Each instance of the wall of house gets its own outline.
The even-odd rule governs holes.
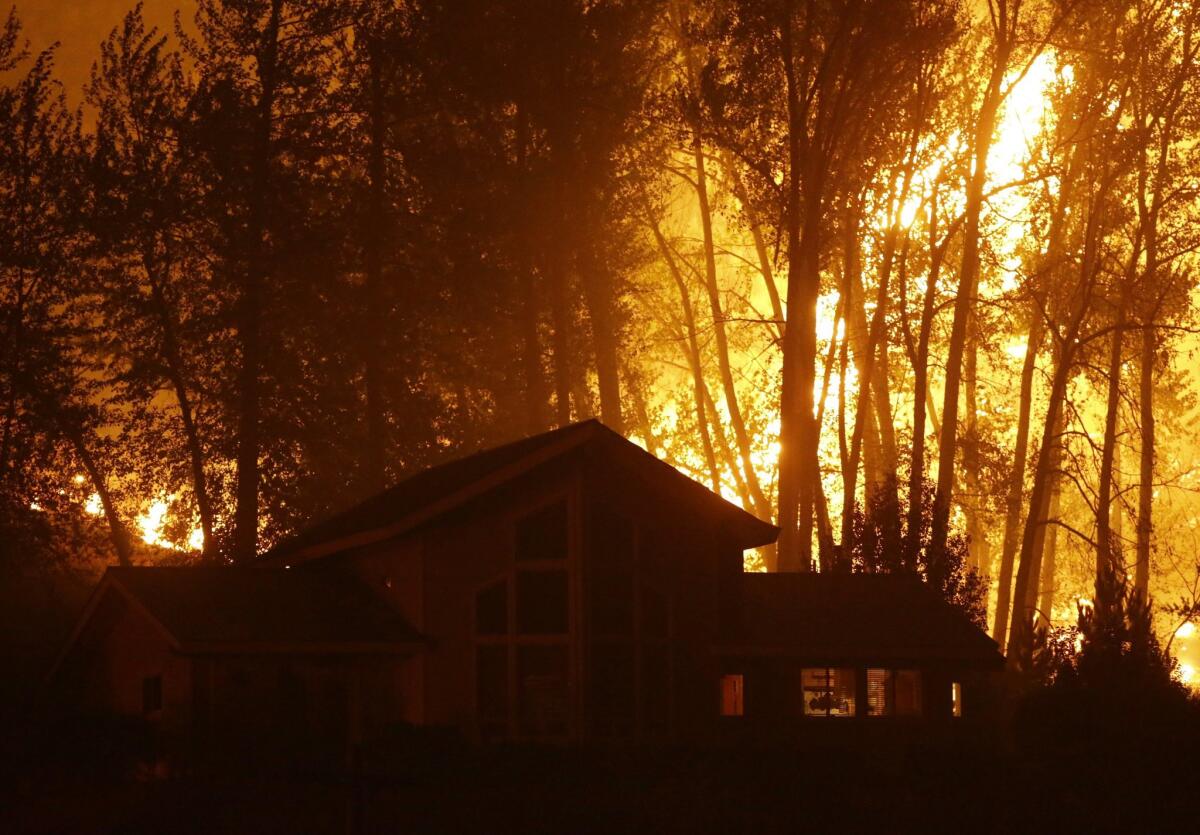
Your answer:
[[[493,645],[504,643],[510,677],[517,678],[518,645],[528,639],[517,635],[514,545],[517,520],[557,500],[565,500],[572,518],[578,514],[578,476],[568,461],[559,459],[401,538],[361,549],[343,558],[352,571],[386,601],[397,608],[416,629],[433,640],[433,646],[399,667],[396,673],[403,695],[404,719],[415,724],[455,726],[470,736],[479,735],[476,657],[481,641],[476,622],[476,595],[487,586],[503,581],[508,583],[507,608],[511,627],[509,636],[485,636],[481,642]],[[580,660],[573,626],[564,635],[530,637],[529,641],[566,645],[574,693]],[[580,544],[575,542],[559,568],[568,573],[568,595],[573,602],[580,595],[575,567]],[[504,735],[518,735],[515,694]],[[575,613],[579,605],[571,603],[569,611]]]
[[[83,666],[80,672],[81,702],[86,709],[127,717],[142,717],[168,731],[188,725],[191,715],[191,669],[188,661],[172,652],[169,641],[151,620],[114,592],[109,591],[92,621],[91,634],[82,637],[81,645],[89,649],[80,654]],[[143,681],[153,677],[161,677],[162,708],[150,714],[143,710]]]
[[[246,764],[282,758],[297,764],[325,765],[344,761],[354,743],[374,739],[403,719],[404,697],[397,671],[404,661],[390,657],[316,656],[284,655],[209,656],[193,658],[196,714],[193,735],[199,758],[218,756],[223,762],[236,758]]]
[[[708,733],[719,708],[715,674],[709,650],[737,608],[736,581],[742,569],[742,554],[706,515],[684,515],[640,484],[597,462],[589,471],[585,489],[585,561],[583,577],[588,592],[583,631],[588,661],[584,687],[593,738],[602,739],[702,738]]]

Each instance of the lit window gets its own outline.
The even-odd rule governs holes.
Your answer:
[[[161,710],[162,706],[162,679],[161,674],[143,678],[142,687],[143,713],[148,714]]]
[[[919,672],[914,670],[867,669],[867,716],[918,716],[921,712],[921,685]]]
[[[834,716],[851,717],[855,715],[855,672],[853,668],[804,668],[802,674],[803,712],[805,716]]]
[[[722,675],[721,682],[721,716],[744,716],[744,680],[741,674]]]
[[[962,687],[960,682],[952,682],[951,704],[952,708],[952,716],[957,717],[962,717]]]

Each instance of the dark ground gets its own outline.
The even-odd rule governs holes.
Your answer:
[[[407,735],[387,750],[366,755],[357,780],[347,773],[244,769],[214,777],[156,778],[136,768],[113,766],[121,757],[72,758],[68,768],[60,754],[6,761],[0,808],[0,831],[40,833],[248,833],[431,832],[435,833],[746,832],[853,832],[871,829],[893,832],[1136,832],[1195,831],[1196,749],[1183,738],[1168,749],[1115,750],[1098,738],[1063,752],[1056,744],[1003,750],[990,743],[920,743],[888,750],[853,751],[831,746],[813,750],[729,749],[637,751],[498,747],[482,749],[444,738]],[[76,731],[75,748],[96,753],[104,743]]]

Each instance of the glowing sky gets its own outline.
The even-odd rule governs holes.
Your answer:
[[[118,24],[125,13],[135,5],[136,0],[15,0],[18,15],[23,24],[25,36],[32,50],[39,51],[58,41],[60,45],[56,61],[58,78],[65,84],[71,104],[81,104],[83,86],[98,55],[100,42]],[[192,0],[144,0],[143,11],[148,23],[168,32],[173,32],[173,16],[176,9],[182,9],[185,20],[191,20]]]

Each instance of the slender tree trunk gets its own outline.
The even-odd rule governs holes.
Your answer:
[[[922,544],[920,534],[923,528],[926,436],[925,428],[927,403],[932,408],[931,393],[928,386],[929,347],[934,317],[937,288],[945,247],[936,245],[937,233],[937,203],[935,194],[931,204],[929,238],[931,256],[922,306],[919,331],[913,364],[914,377],[913,392],[913,428],[908,490],[909,507],[906,527],[905,568],[915,570]]]
[[[174,319],[165,294],[165,276],[160,274],[160,266],[152,254],[143,259],[149,280],[152,300],[162,334],[162,351],[167,378],[172,387],[178,407],[191,469],[192,485],[204,541],[202,551],[205,561],[214,561],[217,557],[212,508],[208,491],[205,463],[206,458],[196,423]]]
[[[1029,501],[1030,508],[1024,526],[1013,598],[1017,602],[1031,601],[1030,587],[1040,575],[1040,561],[1043,550],[1055,448],[1060,441],[1059,423],[1065,403],[1067,385],[1074,367],[1076,344],[1084,321],[1091,307],[1092,293],[1096,275],[1096,240],[1099,234],[1097,217],[1093,206],[1089,212],[1084,237],[1084,252],[1081,262],[1077,305],[1056,346],[1057,360],[1050,390],[1042,439],[1039,449]],[[1014,605],[1010,625],[1008,661],[1010,668],[1026,672],[1032,662],[1032,609],[1025,605]]]
[[[1118,563],[1119,551],[1116,547],[1116,536],[1112,526],[1112,513],[1115,453],[1117,444],[1117,428],[1120,402],[1121,370],[1125,324],[1125,302],[1122,298],[1110,342],[1108,370],[1108,387],[1096,514],[1097,541],[1096,546],[1096,593],[1095,604],[1098,615],[1111,614],[1116,611],[1118,603],[1111,595],[1116,591],[1115,581],[1120,570]]]
[[[715,343],[725,402],[745,481],[749,489],[752,506],[760,517],[770,518],[770,511],[752,462],[750,440],[742,415],[732,369],[724,314],[721,303],[715,256],[715,246],[712,227],[712,216],[707,184],[706,162],[698,130],[693,128],[692,150],[702,230],[705,266],[704,277],[713,324]]]
[[[1049,509],[1047,516],[1048,526],[1044,547],[1039,594],[1038,610],[1048,627],[1053,624],[1053,608],[1057,579],[1057,546],[1059,535],[1057,522],[1059,514],[1061,483],[1056,465],[1051,474]],[[1061,444],[1057,453],[1061,459]]]
[[[543,369],[542,350],[539,328],[541,306],[532,264],[526,261],[519,270],[518,278],[520,295],[519,324],[521,343],[521,362],[524,379],[524,420],[526,434],[533,435],[542,432],[549,428],[547,409],[549,394]],[[516,116],[516,164],[523,177],[527,177],[527,159],[529,139],[529,129],[525,110],[518,102]]]
[[[118,512],[106,479],[87,446],[80,430],[72,426],[66,433],[78,458],[99,498],[104,515],[109,527],[110,539],[115,551],[120,565],[127,566],[132,564],[132,547],[129,533]]]
[[[626,366],[626,379],[625,390],[629,395],[632,404],[636,430],[644,441],[647,451],[656,457],[660,457],[658,441],[651,424],[645,396],[643,390],[631,376]]]
[[[854,427],[851,439],[849,460],[844,477],[844,494],[842,530],[842,562],[847,563],[854,548],[853,522],[857,474],[866,414],[869,408],[877,348],[884,336],[889,287],[890,268],[885,268],[880,275],[874,309],[861,366]],[[868,499],[872,498],[871,491],[884,489],[881,483],[868,486]],[[894,474],[891,478],[894,488]],[[856,305],[850,304],[852,310]]]
[[[283,0],[272,0],[257,69],[261,89],[259,98],[252,170],[253,181],[250,199],[247,234],[250,251],[240,299],[237,329],[241,352],[241,367],[238,384],[239,402],[234,555],[240,562],[251,562],[257,555],[259,509],[258,504],[260,440],[260,379],[262,359],[262,297],[270,270],[267,250],[268,204],[273,157],[272,142],[277,72],[278,40]]]
[[[1012,468],[1010,472],[1006,500],[1006,516],[998,582],[997,601],[993,622],[993,638],[1004,652],[1011,601],[1012,576],[1017,548],[1023,502],[1032,407],[1033,380],[1036,368],[1036,362],[1044,330],[1041,310],[1034,302],[1030,307],[1030,321],[1021,378],[1017,430]]]
[[[616,290],[608,265],[597,251],[592,240],[584,240],[579,250],[581,276],[590,322],[600,400],[601,417],[605,424],[615,432],[623,435],[624,427],[620,387],[619,334],[616,319]],[[592,228],[599,228],[600,224],[595,222]]]
[[[988,159],[1003,93],[1003,80],[1007,70],[1011,46],[1005,37],[996,42],[990,77],[980,108],[973,140],[973,167],[967,184],[963,249],[953,320],[947,355],[937,482],[934,500],[930,546],[930,566],[934,573],[940,572],[948,535],[949,518],[954,486],[955,459],[958,448],[958,413],[963,361],[970,320],[978,288],[979,266],[979,228]]]
[[[1155,433],[1155,420],[1153,403],[1156,344],[1156,332],[1151,322],[1143,325],[1140,363],[1139,406],[1141,435],[1136,555],[1134,588],[1144,601],[1148,598],[1148,589],[1153,528],[1152,515],[1154,487]]]
[[[703,374],[702,359],[697,336],[694,313],[686,282],[658,225],[652,215],[648,213],[648,221],[660,251],[679,292],[687,342],[687,355],[693,378],[693,390],[696,418],[706,464],[709,472],[712,491],[720,493],[720,472],[717,463],[710,433],[705,404],[707,389]]]
[[[383,46],[377,38],[368,36],[368,121],[369,139],[367,164],[368,182],[368,214],[364,252],[365,264],[366,336],[363,360],[364,368],[367,442],[362,463],[368,492],[377,492],[385,487],[387,454],[385,416],[387,408],[383,387],[380,348],[383,342],[385,307],[383,296],[383,266],[386,231],[387,180],[386,175],[386,100],[383,67]]]
[[[572,421],[571,395],[573,374],[570,335],[575,330],[571,321],[567,290],[568,278],[566,264],[566,242],[563,238],[567,224],[564,220],[560,234],[548,241],[545,261],[551,313],[556,419],[559,426],[565,426]],[[554,202],[555,213],[560,219],[564,217],[565,207],[560,186],[556,184],[554,188],[556,198]]]
[[[775,279],[771,260],[760,225],[733,158],[727,153],[722,155],[722,163],[731,179],[734,193],[741,206],[742,214],[750,230],[761,275],[771,303],[773,315],[777,324],[775,329],[777,336],[782,337],[784,318],[781,296]]]
[[[968,541],[967,567],[986,573],[988,547],[981,517],[980,470],[980,458],[978,446],[978,343],[977,326],[978,310],[972,313],[963,372],[965,402],[964,429],[960,442],[963,452],[962,459],[965,493],[960,502],[966,518]]]

